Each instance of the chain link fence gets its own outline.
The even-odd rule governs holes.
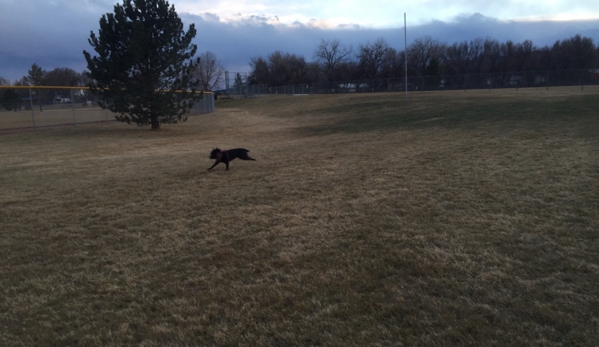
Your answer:
[[[256,84],[237,84],[239,85],[234,85],[222,91],[218,92],[220,99],[243,97],[257,97],[269,94],[269,89],[268,91],[267,85],[263,84],[258,85]]]
[[[476,74],[446,75],[413,77],[403,78],[368,79],[322,83],[303,84],[272,87],[264,85],[255,85],[234,86],[238,89],[231,89],[232,94],[242,96],[252,96],[284,94],[288,95],[309,94],[354,93],[387,92],[420,91],[432,91],[455,90],[514,88],[542,87],[546,88],[566,86],[579,86],[583,88],[588,85],[599,85],[599,69],[593,70],[586,69],[580,70],[538,71]]]
[[[73,125],[89,123],[110,122],[115,120],[115,114],[101,107],[99,98],[86,88],[71,87],[9,86],[0,86],[0,130],[43,127],[65,125]],[[192,116],[215,112],[214,94],[207,91],[202,99],[197,102],[187,115]]]

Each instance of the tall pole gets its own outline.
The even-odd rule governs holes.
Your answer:
[[[225,72],[225,76],[226,92],[226,97],[229,97],[229,72],[227,69]]]
[[[32,100],[32,92],[30,87],[29,90],[29,97],[30,105],[32,116],[32,120],[34,131],[36,127],[35,121],[34,110]],[[40,102],[38,96],[38,103]]]
[[[73,91],[72,89],[70,90],[71,100],[70,98],[71,103],[73,119],[73,125],[76,126],[76,118],[75,114],[74,101]]]
[[[408,72],[407,65],[408,58],[407,45],[407,32],[406,17],[406,13],[404,13],[404,42],[405,62],[405,97],[406,101],[408,98],[408,77],[407,70]]]

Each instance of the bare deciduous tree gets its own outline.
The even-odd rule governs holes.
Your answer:
[[[28,76],[24,76],[19,79],[15,80],[13,84],[15,86],[28,86],[30,85],[27,77]]]
[[[339,74],[339,65],[343,62],[347,61],[351,56],[352,52],[352,47],[348,48],[342,46],[339,40],[328,41],[323,39],[317,48],[314,56],[321,66],[321,68],[329,81],[336,81]]]
[[[267,59],[262,57],[252,58],[250,64],[251,68],[250,79],[251,83],[266,84],[270,86],[278,86],[292,84],[310,83],[314,81],[318,74],[313,72],[314,66],[306,61],[304,57],[300,55],[286,53],[279,51],[275,51],[269,55]]]
[[[200,90],[207,91],[213,90],[219,87],[222,81],[224,69],[218,60],[216,54],[210,51],[207,51],[199,56],[198,61],[193,73],[195,77],[198,81]]]
[[[429,36],[424,36],[426,37],[416,39],[412,45],[408,49],[408,63],[412,65],[415,72],[421,76],[426,75],[427,68],[432,59],[434,59],[438,62],[444,54],[446,45],[445,44],[433,39]]]
[[[580,69],[593,67],[595,57],[594,54],[595,46],[592,39],[587,37],[583,37],[579,35],[576,35],[571,38],[561,41],[557,41],[552,48],[553,53],[552,58],[555,68],[560,69]]]
[[[383,38],[380,38],[372,44],[368,43],[364,45],[360,45],[357,57],[359,61],[359,67],[364,78],[377,78],[384,62],[385,57],[390,48]]]
[[[251,83],[256,84],[270,84],[270,73],[268,61],[262,57],[256,57],[251,59],[250,64],[251,69],[250,78]]]
[[[464,42],[454,43],[446,48],[444,60],[446,72],[450,73],[461,74],[465,74],[468,66],[470,62],[469,59],[469,50],[470,48],[467,41],[462,41]]]
[[[41,81],[41,85],[58,86],[79,86],[81,79],[81,75],[74,70],[70,68],[56,68],[50,71],[44,73],[43,78]],[[32,79],[30,83],[34,81]]]
[[[268,63],[270,74],[270,81],[269,85],[276,86],[282,85],[291,84],[291,78],[292,74],[291,67],[291,54],[279,51],[275,51],[269,55],[268,59],[269,65]]]
[[[490,73],[499,72],[498,67],[501,60],[501,45],[498,41],[493,39],[487,38],[483,44],[483,48],[481,64],[480,72],[485,73]]]
[[[395,78],[401,77],[405,75],[405,51],[397,51],[390,47],[384,55],[380,73],[382,77]]]

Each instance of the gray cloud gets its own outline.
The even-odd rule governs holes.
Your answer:
[[[268,24],[257,26],[246,24],[236,26],[220,23],[216,25],[195,20],[196,16],[183,16],[184,20],[196,22],[199,34],[196,40],[200,50],[210,50],[217,54],[227,68],[249,70],[248,63],[252,57],[265,56],[276,50],[302,55],[311,61],[315,49],[322,39],[339,39],[344,45],[356,47],[368,41],[372,42],[381,37],[385,39],[389,45],[399,50],[404,50],[404,35],[403,28],[387,29],[370,29],[357,26],[348,26],[335,30],[320,30],[307,25],[297,25],[291,28],[281,29]],[[418,26],[408,27],[408,46],[414,39],[428,35],[442,42],[451,43],[478,38],[491,38],[503,42],[510,40],[517,42],[531,40],[537,47],[550,46],[556,41],[569,38],[577,34],[592,38],[599,45],[599,20],[591,21],[551,22],[525,22],[501,21],[478,14],[472,15],[461,15],[451,22],[433,21]],[[203,32],[209,33],[218,32],[219,34],[210,36],[202,35]]]
[[[100,15],[113,9],[105,0],[85,0],[87,8],[83,11],[80,6],[61,6],[43,2],[26,1],[2,3],[0,13],[0,75],[13,81],[27,74],[27,70],[35,63],[48,70],[58,67],[69,67],[81,72],[86,66],[82,51],[91,49],[87,41],[90,31],[98,32]],[[295,23],[291,26],[273,25],[277,18],[266,16],[240,16],[238,21],[225,23],[218,15],[211,13],[200,15],[178,13],[187,26],[194,22],[198,33],[194,41],[199,47],[199,52],[213,51],[229,71],[248,71],[250,59],[254,57],[266,56],[276,50],[301,55],[312,61],[314,51],[321,40],[339,39],[344,45],[356,47],[361,43],[372,42],[382,37],[394,48],[402,51],[404,44],[403,28],[381,29],[372,29],[349,23],[333,30],[318,29],[309,23]],[[415,26],[408,25],[408,44],[417,38],[427,35],[442,42],[450,43],[488,37],[504,42],[508,40],[519,42],[529,39],[537,46],[552,45],[555,41],[569,38],[577,34],[592,38],[599,45],[599,20],[586,21],[552,22],[548,21],[530,22],[501,21],[478,14],[463,14],[450,21],[433,21]]]

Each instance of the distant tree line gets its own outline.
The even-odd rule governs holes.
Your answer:
[[[64,67],[55,69],[48,71],[34,63],[28,71],[28,74],[11,83],[8,79],[0,76],[0,86],[59,86],[86,87],[97,84],[89,75],[87,69],[80,73],[70,68]],[[195,68],[193,72],[198,84],[199,90],[209,91],[215,89],[222,81],[222,77],[224,69],[217,57],[213,52],[208,51],[199,55],[195,62]]]
[[[34,63],[28,71],[28,74],[15,81],[12,85],[17,86],[85,86],[92,81],[87,75],[86,70],[80,73],[70,68],[64,67],[55,69],[48,71],[44,69],[35,63]],[[9,84],[6,79],[4,86]]]
[[[568,39],[556,41],[552,46],[536,47],[530,39],[518,44],[508,40],[503,43],[491,38],[479,38],[469,41],[456,42],[452,44],[443,43],[428,36],[416,39],[407,49],[408,63],[408,76],[418,76],[460,75],[467,74],[599,68],[599,49],[590,38],[577,35]],[[389,46],[385,39],[381,38],[372,43],[361,44],[354,50],[352,46],[345,46],[338,40],[322,40],[315,50],[312,61],[307,61],[305,56],[276,51],[265,57],[252,58],[250,62],[251,71],[248,80],[249,84],[264,84],[275,86],[380,78],[397,78],[405,76],[406,52],[397,50]]]
[[[84,88],[97,85],[97,81],[90,77],[89,71],[85,70],[79,73],[70,68],[65,67],[57,68],[47,71],[34,62],[28,72],[28,74],[12,82],[0,75],[0,86],[61,86],[82,87]],[[210,91],[215,89],[222,83],[224,70],[216,55],[213,52],[207,51],[198,56],[194,61],[194,67],[192,73],[194,79],[198,90],[205,91]],[[0,108],[12,110],[19,110],[23,104],[21,99],[28,96],[28,91],[22,90],[6,89],[0,92]],[[36,95],[48,102],[54,95],[46,91],[38,91]],[[36,101],[40,103],[43,101]]]
[[[479,38],[469,41],[456,42],[450,45],[427,36],[417,39],[407,48],[408,56],[408,76],[418,76],[461,75],[467,74],[599,68],[599,47],[595,45],[591,38],[576,35],[568,39],[556,41],[552,46],[537,47],[529,39],[519,44],[508,40],[504,44],[492,38]],[[355,49],[351,46],[345,46],[338,40],[322,40],[316,48],[311,61],[300,55],[276,51],[266,56],[252,58],[250,62],[251,71],[247,82],[251,84],[266,84],[270,86],[279,86],[308,83],[381,78],[397,78],[405,76],[405,67],[406,53],[390,47],[382,37],[372,43],[361,44]],[[0,75],[0,85],[31,86],[87,86],[94,83],[86,71],[79,73],[69,68],[57,68],[47,71],[34,63],[26,75],[12,83]],[[222,81],[223,68],[214,53],[208,51],[200,56],[194,72],[201,90],[214,90]]]
[[[0,85],[25,86],[79,86],[83,87],[88,85],[94,81],[88,76],[86,71],[79,73],[72,69],[64,67],[55,69],[48,71],[42,68],[34,62],[28,71],[28,75],[22,77],[11,83],[7,79],[0,77]],[[23,105],[22,98],[29,96],[28,91],[11,89],[6,89],[0,93],[0,106],[8,110],[19,110]],[[41,105],[42,101],[37,99],[44,99],[48,104],[54,95],[46,91],[38,91],[35,98],[36,104]]]

